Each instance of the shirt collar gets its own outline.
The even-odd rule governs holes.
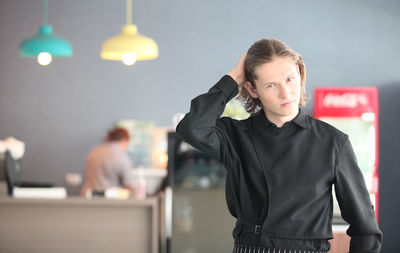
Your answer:
[[[265,115],[264,110],[259,110],[254,117],[255,128],[257,133],[263,129],[263,128],[268,126],[273,125],[273,123],[269,121]],[[291,121],[289,122],[292,122],[301,127],[305,129],[309,129],[309,125],[306,113],[304,111],[302,108],[299,108],[299,112],[297,116]]]
[[[298,114],[292,121],[301,127],[305,129],[309,129],[309,126],[308,119],[307,115],[302,108],[299,108],[299,112]]]

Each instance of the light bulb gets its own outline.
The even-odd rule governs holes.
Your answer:
[[[132,52],[127,52],[129,53],[123,53],[122,58],[122,62],[126,65],[133,65],[136,61],[136,54]]]
[[[38,63],[41,65],[45,66],[51,63],[52,59],[52,57],[50,53],[46,52],[41,52],[38,56]]]

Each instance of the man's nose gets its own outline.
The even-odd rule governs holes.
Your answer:
[[[290,96],[290,91],[289,87],[285,84],[280,84],[279,87],[280,91],[279,89],[279,94],[280,98],[285,99],[289,98]]]

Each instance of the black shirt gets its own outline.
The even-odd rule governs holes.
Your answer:
[[[235,243],[240,244],[297,250],[328,251],[330,247],[328,240],[332,238],[332,186],[334,186],[343,218],[350,226],[347,232],[351,237],[350,252],[380,253],[382,234],[377,225],[375,215],[364,180],[347,135],[328,124],[309,116],[301,109],[296,117],[279,128],[269,121],[262,110],[249,118],[241,121],[221,116],[228,101],[238,94],[237,83],[229,76],[225,76],[207,92],[192,100],[190,111],[178,125],[177,132],[186,141],[195,147],[219,159],[227,168],[226,189],[226,200],[230,213],[238,220],[233,233]]]

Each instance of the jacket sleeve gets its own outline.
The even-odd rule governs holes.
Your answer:
[[[209,154],[222,162],[224,156],[223,147],[227,146],[226,142],[230,142],[227,136],[227,125],[221,120],[219,120],[225,108],[226,103],[231,99],[237,95],[238,91],[237,83],[230,76],[225,75],[206,93],[194,98],[191,102],[190,110],[177,126],[177,133],[185,141],[197,148]]]
[[[375,214],[363,176],[357,164],[356,158],[353,149],[347,136],[342,147],[338,152],[335,174],[335,180],[334,180],[336,196],[340,207],[343,219],[350,224],[347,234],[351,237],[350,246],[350,253],[379,253],[381,249],[382,237],[382,233],[378,227]]]

